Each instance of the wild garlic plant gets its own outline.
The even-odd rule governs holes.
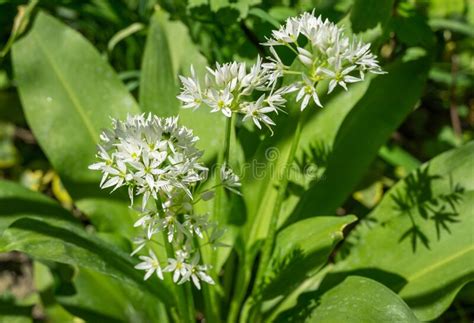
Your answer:
[[[135,268],[145,271],[145,280],[155,273],[162,280],[165,273],[170,272],[175,283],[180,284],[191,280],[199,290],[202,281],[211,284],[215,283],[209,274],[210,264],[203,264],[199,249],[200,240],[215,247],[220,245],[218,240],[224,232],[208,216],[194,213],[193,206],[198,200],[212,198],[213,192],[200,190],[202,182],[207,178],[208,168],[199,161],[203,152],[196,148],[198,138],[188,129],[179,125],[177,117],[163,119],[150,114],[146,115],[129,116],[126,121],[113,120],[113,128],[102,133],[97,156],[101,161],[90,166],[91,170],[100,170],[103,174],[100,188],[112,188],[127,187],[132,207],[136,196],[141,196],[140,216],[134,225],[142,229],[142,235],[134,240],[137,246],[132,255],[140,253],[141,262]],[[230,137],[233,115],[240,115],[244,121],[250,118],[260,130],[262,123],[271,130],[275,124],[269,115],[285,110],[289,93],[297,92],[295,100],[303,111],[312,101],[318,106],[322,106],[316,87],[322,81],[329,81],[328,94],[338,85],[347,91],[347,84],[362,81],[367,73],[384,74],[374,54],[370,53],[370,45],[344,35],[343,29],[311,13],[305,13],[297,17],[289,18],[281,28],[272,32],[272,36],[263,45],[268,46],[271,56],[265,61],[258,56],[256,63],[248,69],[245,63],[233,62],[222,64],[216,63],[215,68],[207,67],[206,74],[199,78],[192,66],[190,77],[180,76],[182,85],[181,92],[177,97],[182,103],[183,108],[197,109],[207,105],[211,113],[220,112],[228,118],[217,185],[228,189],[239,195],[240,179],[229,166]],[[267,238],[263,246],[255,287],[262,283],[264,269],[268,266],[276,232],[277,224],[288,181],[284,175],[279,184],[278,197],[275,204]],[[283,64],[275,49],[276,46],[285,46],[292,50],[301,66],[297,68]],[[289,167],[293,161],[301,130],[301,117],[294,132],[291,150],[285,167]],[[159,259],[152,246],[165,247],[168,259]],[[281,78],[289,74],[298,76],[291,84],[282,85]],[[217,204],[220,197],[216,196]]]
[[[102,132],[97,156],[101,161],[91,165],[89,169],[102,171],[101,188],[112,188],[112,192],[123,186],[127,186],[132,207],[136,196],[141,196],[140,216],[134,226],[142,229],[142,235],[133,240],[137,246],[132,255],[139,253],[143,249],[148,249],[147,255],[138,257],[143,261],[134,268],[146,271],[145,280],[154,273],[163,280],[163,272],[172,272],[173,282],[180,284],[191,280],[199,290],[203,281],[210,284],[215,284],[208,272],[210,266],[202,263],[196,240],[203,240],[215,247],[219,246],[219,239],[223,232],[206,214],[194,214],[193,207],[195,200],[212,198],[212,191],[196,192],[196,188],[207,178],[208,168],[199,162],[202,152],[195,147],[198,139],[191,130],[179,125],[177,117],[161,118],[150,114],[146,115],[129,116],[125,121],[112,120],[112,129]],[[229,169],[224,169],[222,173],[224,185],[234,191],[240,185],[238,177]],[[166,248],[168,259],[159,259],[150,244]],[[162,235],[161,241],[157,235]]]

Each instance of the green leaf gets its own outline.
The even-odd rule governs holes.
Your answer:
[[[335,276],[365,271],[367,276],[378,280],[397,292],[414,311],[418,318],[423,321],[431,321],[447,309],[457,293],[467,282],[474,280],[474,246],[472,240],[472,229],[474,225],[474,141],[460,148],[442,154],[418,169],[393,187],[374,211],[370,213],[364,225],[360,225],[354,233],[357,243],[350,250],[349,256],[337,266]]]
[[[112,318],[118,321],[129,322],[135,321],[142,322],[164,322],[166,313],[162,304],[156,304],[156,300],[148,296],[140,291],[106,275],[93,271],[81,268],[72,280],[75,287],[75,293],[71,295],[56,295],[57,301],[70,312],[78,316],[87,321],[97,321],[103,318]]]
[[[285,296],[309,276],[314,274],[326,263],[331,252],[336,243],[342,240],[344,227],[357,220],[357,217],[351,215],[346,217],[326,216],[316,217],[299,221],[289,226],[283,230],[277,235],[274,250],[269,267],[266,273],[265,284],[263,287],[263,295],[265,299],[280,296]]]
[[[394,0],[355,0],[351,13],[350,18],[351,23],[353,32],[357,33],[365,31],[376,27],[380,24],[380,27],[384,28],[388,21],[391,15]]]
[[[175,74],[173,70],[173,66],[166,32],[164,28],[164,23],[166,19],[164,12],[160,9],[156,10],[151,19],[142,62],[140,84],[139,98],[140,104],[145,111],[150,111],[158,116],[165,117],[176,115],[179,110],[179,103],[176,97],[179,92],[175,79]]]
[[[176,97],[179,92],[178,87],[178,74],[189,75],[191,66],[193,66],[198,76],[203,76],[206,70],[207,61],[194,44],[185,25],[179,21],[171,21],[167,13],[159,9],[153,15],[142,65],[142,73],[140,87],[140,101],[143,111],[149,111],[161,115],[180,114],[180,123],[191,129],[200,139],[197,144],[198,148],[204,150],[204,160],[210,160],[219,149],[224,135],[224,118],[222,114],[210,113],[208,109],[204,107],[195,111],[187,109],[179,109],[180,105]]]
[[[167,287],[156,278],[150,281],[144,282],[142,272],[134,269],[135,261],[130,256],[119,249],[86,232],[71,215],[52,201],[38,193],[32,192],[16,184],[3,181],[0,181],[0,228],[4,234],[0,236],[0,251],[4,252],[16,250],[29,254],[34,258],[75,265],[97,271],[131,285],[136,289],[145,291],[156,296],[166,304],[172,305],[174,300]]]
[[[323,129],[329,129],[328,140],[324,134],[319,133],[318,137],[308,137],[320,142],[329,152],[324,173],[302,196],[298,204],[292,212],[289,222],[316,215],[332,213],[347,199],[367,170],[381,147],[398,127],[412,110],[420,96],[425,83],[430,59],[424,56],[415,60],[405,61],[399,61],[386,68],[387,74],[378,76],[373,79],[364,95],[346,114],[342,113],[332,120],[321,115],[320,119],[311,126],[316,128],[326,123]],[[337,128],[337,132],[334,138],[334,132]],[[303,131],[302,138],[306,137]]]
[[[52,200],[43,195],[30,190],[16,183],[3,180],[0,180],[0,237],[9,226],[19,219],[25,217],[46,220],[52,223],[78,225],[79,223],[71,214]]]
[[[347,322],[356,323],[403,322],[407,323],[412,322],[419,322],[408,306],[404,303],[402,299],[385,286],[373,280],[357,276],[350,276],[338,285],[320,296],[318,293],[309,293],[302,296],[297,307],[286,312],[277,319],[276,322],[286,322],[290,321],[301,322],[316,322],[326,323]]]
[[[301,112],[294,96],[288,100],[287,108],[290,114],[279,115],[276,119],[275,135],[266,138],[261,143],[254,138],[241,138],[243,148],[247,149],[251,145],[257,145],[255,153],[247,153],[247,161],[251,160],[249,169],[245,169],[242,188],[246,203],[248,219],[245,230],[245,240],[247,248],[252,248],[256,241],[266,238],[273,209],[268,205],[273,205],[278,193],[278,187],[281,177],[289,175],[292,180],[291,174],[283,174],[287,160],[295,127],[300,113],[304,113],[303,120],[305,120],[296,159],[301,160],[303,154],[313,143],[322,139],[327,140],[327,146],[331,143],[337,132],[339,126],[355,104],[364,94],[369,83],[365,81],[356,85],[347,92],[339,92],[328,99],[323,110],[312,106]],[[284,212],[291,211],[298,199],[290,196],[284,208]],[[286,218],[282,211],[281,220]]]
[[[69,193],[81,209],[84,203],[89,204],[88,198],[96,198],[104,200],[114,199],[123,200],[118,194],[110,195],[106,192],[100,192],[98,185],[101,174],[89,170],[87,166],[95,162],[96,147],[101,129],[111,127],[110,117],[124,119],[128,113],[137,114],[139,110],[133,98],[113,70],[87,40],[78,33],[45,13],[39,12],[31,31],[13,46],[13,64],[21,100],[28,123],[40,145],[53,166],[58,172]],[[129,223],[130,221],[126,203],[116,215],[117,223]],[[94,214],[88,213],[94,220]]]

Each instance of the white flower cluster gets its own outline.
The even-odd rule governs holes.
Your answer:
[[[143,229],[142,236],[134,240],[137,246],[132,255],[141,251],[144,247],[148,247],[149,256],[139,256],[142,261],[135,268],[146,271],[145,280],[155,272],[159,278],[163,280],[163,272],[174,272],[173,281],[180,284],[190,280],[200,289],[200,280],[212,284],[213,280],[206,272],[211,267],[199,263],[200,257],[196,240],[203,239],[215,247],[220,246],[218,239],[224,234],[207,216],[194,214],[193,209],[195,190],[198,184],[206,178],[208,169],[198,162],[202,152],[195,147],[198,138],[188,129],[178,125],[178,118],[160,118],[149,113],[148,115],[128,116],[126,121],[113,120],[113,129],[104,131],[100,137],[101,143],[98,147],[98,157],[100,162],[90,165],[89,169],[102,171],[101,188],[113,187],[112,191],[123,186],[127,186],[132,205],[135,196],[142,195],[141,216],[134,225]],[[175,255],[169,255],[163,270],[159,260],[150,246],[151,242],[161,244],[159,234],[164,236],[163,242],[171,245]],[[233,190],[240,185],[238,179],[229,169],[225,174],[223,185],[229,189]],[[209,195],[209,191],[201,193],[201,199]],[[154,206],[148,203],[150,197],[155,201]]]
[[[251,119],[260,130],[262,123],[269,128],[275,124],[268,114],[273,113],[277,113],[286,102],[286,99],[282,96],[292,90],[286,87],[282,87],[275,91],[271,89],[272,82],[270,73],[263,66],[260,56],[248,72],[245,63],[236,62],[228,63],[221,65],[217,63],[215,69],[207,68],[207,72],[204,78],[204,85],[199,81],[192,66],[190,77],[179,76],[182,83],[182,90],[178,98],[183,103],[183,107],[196,109],[204,104],[211,108],[211,112],[222,112],[226,117],[230,117],[234,113],[238,113],[244,115],[244,120]]]
[[[347,90],[347,83],[354,83],[363,80],[366,73],[384,74],[379,65],[376,56],[370,52],[370,45],[344,35],[343,29],[327,20],[323,21],[321,17],[315,17],[313,13],[304,13],[300,16],[288,18],[285,24],[272,32],[272,37],[263,45],[270,46],[271,57],[265,62],[259,57],[248,73],[245,63],[232,62],[221,65],[217,63],[215,70],[208,67],[204,80],[204,87],[200,83],[192,67],[190,77],[180,76],[182,84],[182,90],[178,98],[183,104],[184,108],[197,108],[204,104],[210,107],[212,112],[221,111],[225,116],[229,117],[234,113],[244,114],[244,119],[252,119],[258,128],[261,128],[260,122],[269,127],[274,125],[273,120],[267,115],[272,112],[278,113],[286,103],[285,94],[298,90],[296,101],[301,101],[301,110],[305,110],[311,99],[317,106],[322,106],[316,90],[316,85],[323,80],[329,80],[328,94],[338,85]],[[283,63],[273,46],[285,46],[294,52],[298,60],[303,66],[303,70],[299,69],[295,70]],[[293,83],[284,87],[277,87],[278,80],[286,74],[295,74],[301,77]]]
[[[301,74],[301,79],[292,84],[298,92],[296,100],[301,102],[301,110],[305,109],[311,99],[319,106],[322,106],[316,91],[316,84],[323,80],[329,80],[328,94],[338,85],[347,90],[347,83],[355,83],[363,80],[366,73],[384,74],[379,65],[376,56],[370,52],[370,44],[366,44],[359,40],[350,38],[344,35],[343,29],[327,20],[323,21],[321,17],[315,17],[313,13],[304,13],[300,16],[288,18],[285,24],[279,29],[272,32],[272,36],[264,45],[270,46],[271,57],[270,62],[263,64],[264,68],[269,70],[271,75],[270,79],[274,81],[286,73]],[[285,46],[289,48],[296,54],[299,61],[304,67],[304,71],[298,70],[293,71],[290,67],[283,64],[273,46]]]
[[[98,147],[97,157],[102,161],[91,165],[89,169],[102,171],[103,175],[100,184],[101,188],[113,187],[113,190],[126,185],[129,189],[129,195],[132,202],[135,195],[143,195],[143,207],[144,209],[151,195],[156,201],[158,195],[171,197],[176,189],[185,191],[187,195],[191,197],[191,192],[189,187],[205,178],[208,169],[202,165],[198,161],[202,154],[194,145],[199,138],[193,136],[192,131],[178,125],[178,118],[170,118],[162,119],[151,114],[147,115],[128,116],[126,121],[113,120],[113,128],[102,132],[100,136],[101,143]]]

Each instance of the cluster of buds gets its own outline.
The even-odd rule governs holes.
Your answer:
[[[146,271],[145,280],[155,273],[163,280],[163,272],[173,272],[173,279],[177,284],[191,280],[200,289],[200,280],[212,284],[213,280],[207,272],[211,267],[200,263],[199,245],[195,241],[200,240],[215,247],[220,246],[219,239],[223,233],[214,222],[209,220],[208,216],[195,214],[193,208],[195,201],[201,198],[206,199],[212,198],[212,191],[200,192],[198,199],[194,198],[199,184],[207,178],[208,169],[199,162],[202,152],[196,148],[197,137],[193,135],[192,131],[178,124],[178,118],[162,118],[150,114],[146,115],[129,116],[125,121],[113,120],[113,129],[104,131],[100,137],[101,143],[98,147],[99,162],[91,165],[89,169],[102,171],[101,188],[113,188],[112,191],[123,186],[127,187],[132,206],[136,196],[141,196],[140,218],[135,222],[135,227],[143,228],[142,235],[133,240],[138,245],[131,255],[137,254],[148,246],[148,256],[139,256],[142,261],[135,268]],[[235,191],[240,184],[237,176],[228,168],[222,168],[223,185]],[[152,243],[158,244],[169,243],[174,254],[168,256],[164,263],[159,260],[152,248]]]

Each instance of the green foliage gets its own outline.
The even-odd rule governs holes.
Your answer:
[[[336,322],[342,322],[367,323],[371,322],[375,323],[380,322],[419,322],[410,309],[402,299],[385,286],[373,280],[357,276],[349,276],[339,284],[322,295],[315,295],[311,299],[309,294],[304,301],[304,306],[299,313],[295,310],[289,311],[277,319],[277,322],[323,322],[327,323]]]
[[[134,263],[131,257],[116,247],[88,233],[77,223],[73,217],[52,201],[38,194],[32,192],[13,183],[0,181],[0,201],[3,207],[1,217],[4,230],[1,237],[0,251],[22,251],[37,259],[53,261],[92,269],[134,286],[139,291],[145,291],[156,297],[168,304],[172,304],[176,301],[169,297],[169,292],[165,286],[157,280],[150,284],[145,283],[140,273],[133,269]]]
[[[336,243],[343,239],[343,229],[349,224],[357,220],[356,216],[335,217],[321,216],[299,221],[287,227],[277,235],[273,255],[270,262],[270,266],[266,272],[267,278],[261,292],[264,299],[285,295],[298,286],[306,278],[318,271],[326,262]]]
[[[152,17],[148,33],[147,40],[144,52],[141,70],[139,100],[142,107],[145,111],[149,111],[159,116],[166,117],[176,115],[179,111],[179,104],[176,96],[178,93],[172,61],[166,33],[164,26],[165,20],[165,14],[161,11],[156,11]]]
[[[474,259],[472,240],[474,197],[473,191],[474,175],[472,171],[474,152],[474,142],[441,155],[416,170],[394,186],[385,196],[379,206],[364,219],[365,225],[359,226],[355,233],[358,238],[357,243],[351,248],[349,257],[337,267],[336,274],[340,270],[347,274],[377,268],[380,281],[398,293],[415,312],[418,318],[423,321],[430,321],[439,316],[450,304],[459,290],[468,282],[474,280],[474,268],[469,265]],[[394,274],[398,279],[389,276]]]

